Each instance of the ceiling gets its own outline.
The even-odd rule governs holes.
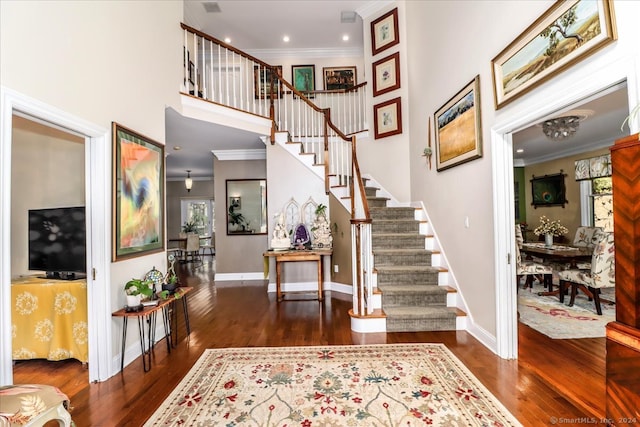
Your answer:
[[[202,1],[184,1],[185,23],[219,39],[231,38],[230,44],[260,58],[266,55],[281,55],[320,56],[338,52],[357,52],[361,56],[364,47],[362,21],[357,12],[353,23],[341,23],[342,12],[358,11],[363,14],[373,7],[374,1],[350,0],[333,1],[301,0],[292,1],[240,0]],[[627,91],[624,85],[593,97],[580,105],[573,105],[553,116],[566,115],[566,110],[592,110],[593,114],[580,123],[580,129],[575,136],[562,142],[553,142],[545,138],[539,125],[534,125],[513,134],[514,165],[523,166],[611,145],[613,140],[623,135],[620,127],[628,113]],[[167,162],[166,173],[169,180],[184,179],[187,170],[192,170],[191,177],[207,179],[213,176],[213,150],[236,149],[251,150],[264,148],[264,144],[257,134],[184,117],[169,107],[166,112],[166,142]],[[376,8],[388,2],[375,1]],[[281,39],[286,35],[291,39],[287,44]],[[349,41],[341,40],[344,33],[349,35]],[[516,149],[523,149],[523,153],[515,153]],[[217,8],[219,12],[206,12]],[[175,145],[181,147],[179,151],[174,149]]]
[[[591,99],[567,108],[548,117],[542,118],[539,122],[513,134],[514,166],[524,166],[567,156],[574,154],[611,146],[614,140],[629,134],[622,132],[621,126],[628,114],[628,102],[626,85],[623,84],[597,94],[591,97]],[[572,115],[572,113],[589,115],[580,124],[578,131],[574,136],[559,142],[548,139],[542,132],[541,122],[552,117],[558,117]],[[516,151],[520,149],[524,150],[520,153]]]

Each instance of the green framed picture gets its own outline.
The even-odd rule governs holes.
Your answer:
[[[164,199],[165,165],[164,146],[123,126],[112,122],[113,150],[112,197],[112,261],[118,261],[164,250],[164,218],[163,213]]]

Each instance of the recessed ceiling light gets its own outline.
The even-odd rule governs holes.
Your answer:
[[[342,40],[344,41],[348,41],[349,39],[349,35],[346,34],[342,36]]]
[[[181,150],[182,147],[180,146],[175,146],[174,145],[173,150],[177,151]]]
[[[524,151],[524,149],[520,148],[521,149],[517,149],[516,152],[519,153],[523,153]]]
[[[224,40],[224,42],[228,44],[231,43],[231,39],[228,37],[227,36]]]
[[[285,42],[289,42],[290,40],[289,36],[285,35],[283,38],[284,43]]]

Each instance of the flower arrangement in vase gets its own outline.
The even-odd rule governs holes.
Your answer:
[[[544,215],[540,217],[540,225],[534,229],[534,234],[539,236],[540,235],[545,235],[545,246],[550,247],[553,243],[553,236],[560,236],[568,233],[568,229],[562,225],[559,220],[550,220]]]

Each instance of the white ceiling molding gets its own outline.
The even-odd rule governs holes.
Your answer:
[[[364,48],[314,48],[306,49],[260,49],[246,50],[246,53],[263,60],[270,58],[284,58],[288,57],[295,58],[324,58],[347,57],[360,57],[364,55]]]
[[[372,1],[365,5],[359,8],[355,11],[363,20],[375,14],[393,4],[396,3],[395,0],[379,0],[375,1]]]
[[[238,149],[236,150],[212,150],[212,152],[217,159],[221,161],[232,160],[266,160],[266,149]]]

